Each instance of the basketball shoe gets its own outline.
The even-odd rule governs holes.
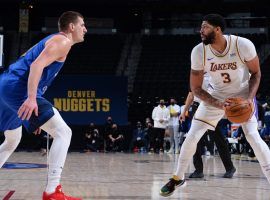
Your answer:
[[[43,200],[83,200],[80,198],[78,198],[67,196],[63,193],[61,185],[58,185],[55,190],[55,192],[51,194],[47,194],[46,192],[43,192]]]
[[[183,180],[176,180],[176,178],[174,175],[169,181],[168,183],[167,183],[162,187],[160,191],[160,195],[166,197],[172,195],[174,191],[177,187],[184,186],[186,185],[185,179]]]

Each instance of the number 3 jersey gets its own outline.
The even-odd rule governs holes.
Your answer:
[[[227,41],[227,46],[223,53],[220,53],[215,50],[209,45],[205,45],[201,43],[194,47],[191,54],[191,68],[194,70],[204,70],[209,76],[209,85],[208,92],[215,97],[219,99],[224,99],[230,97],[238,96],[247,97],[248,93],[248,83],[250,75],[249,70],[245,63],[255,58],[257,54],[255,47],[251,41],[245,38],[232,35],[224,35]]]

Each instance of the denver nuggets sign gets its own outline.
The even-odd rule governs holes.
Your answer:
[[[67,91],[67,98],[54,98],[54,105],[59,111],[70,112],[68,111],[75,112],[109,112],[110,110],[110,98],[96,98],[95,93],[96,95],[96,91],[77,91],[79,90],[72,91],[68,90],[70,91]]]
[[[120,125],[124,125],[127,124],[127,77],[101,76],[66,75],[62,75],[55,80],[53,86],[45,93],[45,97],[58,109],[67,123],[75,125],[84,125],[93,122],[97,124],[104,124],[107,116],[112,116],[114,121]]]

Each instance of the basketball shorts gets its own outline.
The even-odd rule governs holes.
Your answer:
[[[15,101],[11,102],[6,102],[2,99],[0,97],[0,131],[11,130],[15,129],[22,125],[23,124],[27,130],[27,131],[31,133],[48,121],[54,114],[53,109],[53,105],[44,98],[43,97],[39,97],[37,98],[38,110],[38,116],[35,116],[34,112],[33,111],[32,115],[28,121],[27,120],[23,120],[23,121],[19,118],[17,113],[20,106],[23,102],[24,101],[19,101],[19,103]]]
[[[211,130],[215,130],[215,128],[220,119],[224,117],[225,113],[226,112],[222,109],[219,109],[209,105],[204,102],[201,102],[194,116],[193,120],[197,120],[207,124],[209,125],[209,129]],[[253,115],[247,123],[252,122],[252,123],[257,122],[257,119],[254,111]],[[253,102],[254,104],[256,103],[254,102]]]

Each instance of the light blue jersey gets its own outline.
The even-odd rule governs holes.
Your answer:
[[[56,34],[53,34],[48,36],[39,42],[30,49],[23,55],[14,63],[10,65],[8,69],[0,75],[0,131],[11,130],[21,126],[22,122],[18,117],[17,113],[19,108],[26,99],[27,97],[27,90],[28,78],[31,64],[33,63],[43,50],[45,46],[46,41]],[[64,63],[62,62],[55,61],[45,68],[44,69],[38,86],[37,95],[37,99],[39,115],[37,119],[33,114],[28,122],[24,121],[24,122],[28,127],[31,123],[33,127],[32,129],[37,128],[43,124],[49,119],[53,116],[52,105],[45,99],[42,96],[50,85],[62,67]]]

